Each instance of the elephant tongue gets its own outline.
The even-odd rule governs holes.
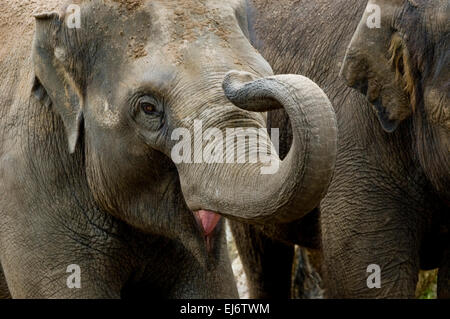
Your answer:
[[[221,218],[221,216],[216,213],[209,211],[203,210],[199,210],[201,211],[196,211],[194,214],[197,221],[199,225],[202,229],[205,237],[209,237],[212,233],[216,227]]]

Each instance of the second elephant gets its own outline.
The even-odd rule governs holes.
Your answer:
[[[449,162],[448,97],[449,44],[448,39],[449,1],[376,1],[381,7],[381,29],[368,30],[366,22],[373,10],[369,10],[361,21],[367,4],[366,0],[310,1],[278,1],[252,0],[252,40],[267,60],[273,65],[275,72],[304,74],[318,83],[330,97],[337,114],[339,133],[337,164],[330,188],[319,208],[296,223],[259,227],[235,225],[235,234],[239,237],[238,244],[254,297],[285,297],[289,295],[290,275],[294,244],[321,249],[323,257],[323,272],[327,297],[344,298],[414,298],[419,269],[439,268],[438,291],[440,297],[448,297],[450,256]],[[283,144],[280,150],[286,154],[291,144],[289,123],[284,112],[272,112],[269,117],[270,126],[282,128]],[[372,288],[367,282],[373,264],[381,268],[381,288]],[[360,93],[347,87],[340,74],[348,45],[352,41],[342,73],[351,84],[368,94],[374,106]],[[396,72],[399,83],[382,89],[384,103],[377,103],[378,99],[376,83],[396,83]],[[415,112],[411,111],[410,98],[415,99]],[[353,35],[361,20],[359,34]],[[408,70],[413,77],[404,76]],[[377,71],[383,78],[375,78]],[[402,77],[410,82],[404,84]],[[411,59],[406,60],[409,51]],[[390,103],[395,100],[403,103]]]

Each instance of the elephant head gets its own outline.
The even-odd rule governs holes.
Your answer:
[[[347,84],[361,91],[374,106],[383,129],[388,132],[394,132],[402,121],[412,117],[413,131],[417,139],[414,149],[418,149],[418,155],[427,175],[440,193],[449,199],[448,186],[450,182],[450,98],[450,3],[446,0],[434,0],[430,1],[418,0],[371,0],[348,48],[341,73]]]
[[[63,8],[61,13],[44,13],[36,15],[36,30],[33,48],[33,60],[36,77],[34,91],[63,120],[69,152],[83,152],[89,187],[100,208],[125,222],[146,232],[177,238],[189,236],[201,239],[210,237],[221,215],[251,223],[286,222],[300,218],[317,205],[327,189],[333,171],[336,153],[336,125],[334,112],[325,94],[312,82],[304,77],[291,75],[273,76],[270,66],[249,43],[245,1],[194,0],[110,1],[78,1],[74,11]],[[195,133],[195,123],[201,122],[203,130],[213,129],[216,135],[230,128],[265,128],[265,111],[284,107],[288,113],[294,129],[294,142],[288,158],[280,161],[265,129],[262,140],[271,160],[279,166],[278,172],[270,175],[261,174],[264,163],[229,161],[208,162],[201,156],[190,161],[174,161],[173,155],[179,129]],[[219,142],[194,139],[188,144],[219,147]],[[78,13],[79,27],[73,21]],[[249,146],[246,155],[255,151]]]

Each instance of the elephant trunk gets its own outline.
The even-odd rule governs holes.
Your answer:
[[[284,223],[299,219],[316,207],[325,194],[331,179],[335,163],[337,147],[337,126],[334,111],[330,102],[322,90],[308,78],[297,75],[286,75],[272,76],[256,80],[248,73],[232,71],[227,74],[223,83],[223,88],[226,96],[234,105],[246,111],[261,112],[282,108],[286,110],[292,124],[293,136],[293,143],[288,155],[282,162],[270,144],[272,165],[279,168],[271,173],[263,173],[262,168],[268,166],[261,163],[257,163],[241,165],[224,163],[209,169],[207,164],[202,164],[195,169],[179,169],[181,185],[188,205],[194,212],[201,210],[215,212],[233,219],[253,223],[265,223],[269,222]]]

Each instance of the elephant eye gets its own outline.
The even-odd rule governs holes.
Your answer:
[[[158,112],[157,103],[152,98],[145,96],[140,99],[138,103],[139,103],[139,108],[146,114],[150,115],[154,115]]]
[[[156,108],[154,104],[146,102],[141,102],[140,104],[140,108],[147,114],[153,114],[156,110]]]

